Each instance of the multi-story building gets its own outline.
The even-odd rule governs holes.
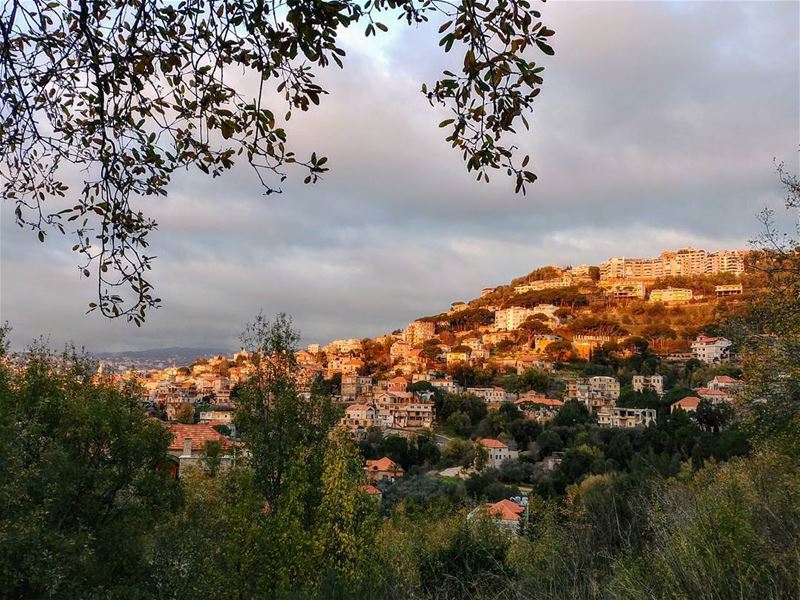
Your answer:
[[[371,393],[373,385],[373,379],[369,376],[362,376],[355,374],[343,374],[341,384],[341,399],[345,401],[358,398],[359,397]]]
[[[532,309],[521,307],[510,307],[510,308],[499,310],[495,312],[495,328],[500,331],[509,331],[518,329],[526,319],[534,315],[535,311]]]
[[[664,392],[664,377],[661,375],[652,375],[648,376],[642,375],[634,375],[632,379],[632,387],[635,392],[642,392],[646,390],[650,390],[656,392],[660,397]]]
[[[601,280],[615,279],[653,279],[669,276],[686,276],[723,273],[732,273],[738,275],[744,272],[744,259],[747,252],[725,250],[713,253],[709,253],[704,250],[692,248],[684,248],[679,250],[662,252],[657,258],[611,258],[600,264],[600,274]]]
[[[710,364],[725,362],[730,359],[730,348],[733,342],[723,337],[714,337],[700,336],[692,342],[691,347],[693,357],[703,362]]]
[[[686,303],[692,300],[693,294],[692,289],[682,288],[669,288],[657,289],[650,291],[650,302],[661,302],[667,304],[679,304]]]
[[[600,409],[597,413],[598,421],[598,425],[602,427],[623,427],[627,428],[638,427],[645,427],[656,421],[656,409],[632,408],[628,408],[612,406],[607,406]]]
[[[581,378],[567,381],[566,399],[571,400],[577,400],[585,404],[590,410],[608,406],[613,406],[619,398],[620,392],[620,385],[618,380],[614,377],[602,376],[597,376],[589,378]]]
[[[404,340],[412,346],[422,344],[435,336],[435,323],[426,321],[413,321],[404,329]]]

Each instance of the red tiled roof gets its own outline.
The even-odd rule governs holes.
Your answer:
[[[479,443],[485,447],[490,448],[494,448],[498,449],[503,448],[507,448],[508,446],[502,442],[496,439],[486,438],[481,439]]]
[[[193,450],[202,450],[209,441],[219,441],[224,448],[231,447],[231,442],[223,435],[213,428],[213,425],[209,423],[201,424],[190,424],[170,423],[166,425],[173,435],[172,441],[169,447],[170,450],[183,450],[184,446],[184,440],[188,438],[192,439],[192,446]]]
[[[486,509],[488,514],[499,519],[509,521],[519,521],[524,510],[524,507],[511,500],[505,499],[496,503],[486,505]]]
[[[347,406],[346,410],[347,412],[359,410],[365,410],[369,407],[365,404],[354,404]]]
[[[379,496],[382,495],[381,490],[374,486],[370,484],[366,484],[361,487],[361,490],[369,495],[375,495]]]
[[[388,457],[384,457],[376,460],[366,460],[366,467],[368,471],[395,472],[402,473],[403,469]]]
[[[696,391],[699,396],[719,396],[723,397],[728,396],[728,392],[722,390],[718,390],[709,388],[701,388]]]
[[[513,402],[516,404],[538,404],[547,406],[558,407],[563,406],[563,402],[559,400],[555,399],[542,398],[536,397],[529,397],[525,398],[521,398]]]
[[[741,381],[735,378],[729,376],[719,375],[717,376],[713,379],[720,383],[729,383],[736,384],[741,383]]]
[[[701,401],[701,399],[697,397],[693,397],[689,396],[691,397],[686,397],[672,404],[672,408],[692,409],[696,409]]]

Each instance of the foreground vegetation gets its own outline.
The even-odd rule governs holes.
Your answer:
[[[0,360],[0,590],[4,598],[182,598],[194,596],[246,598],[778,598],[800,598],[800,259],[794,242],[785,247],[767,239],[772,251],[765,272],[771,291],[751,300],[747,310],[724,324],[738,347],[746,386],[737,411],[721,432],[704,430],[678,413],[639,433],[598,430],[587,415],[568,403],[544,431],[515,426],[513,411],[494,423],[475,407],[462,426],[502,426],[507,433],[543,448],[567,447],[561,467],[548,481],[520,479],[533,485],[528,519],[517,536],[503,531],[490,521],[466,517],[475,504],[505,493],[511,473],[482,474],[463,483],[409,474],[407,481],[391,489],[381,503],[363,492],[362,453],[392,453],[408,466],[459,459],[458,447],[440,450],[424,436],[404,445],[394,440],[367,440],[361,447],[335,431],[336,414],[324,387],[300,396],[293,379],[295,333],[284,317],[271,323],[260,318],[248,330],[249,346],[272,358],[259,362],[257,374],[240,392],[236,420],[244,445],[233,467],[222,469],[212,453],[178,481],[170,477],[166,458],[171,436],[159,422],[146,416],[133,390],[111,388],[92,379],[93,366],[74,352],[56,358],[43,348],[32,348],[22,369]],[[790,206],[800,187],[790,178]]]

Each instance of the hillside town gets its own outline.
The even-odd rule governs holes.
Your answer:
[[[324,344],[313,343],[295,352],[299,393],[309,394],[313,385],[325,385],[341,410],[339,426],[362,444],[368,439],[433,435],[440,448],[460,437],[475,440],[478,458],[444,473],[462,478],[483,468],[500,469],[505,461],[514,462],[533,450],[542,468],[551,470],[558,466],[559,454],[545,456],[531,441],[525,446],[507,432],[495,431],[496,436],[482,437],[457,426],[462,410],[442,412],[443,404],[469,398],[480,402],[486,418],[509,411],[539,426],[553,420],[567,403],[580,404],[600,428],[646,428],[659,419],[659,401],[670,398],[664,410],[694,414],[703,404],[732,406],[742,381],[725,373],[736,372],[731,340],[712,334],[714,327],[696,320],[724,305],[732,310],[748,289],[743,252],[686,249],[663,253],[656,259],[609,259],[598,266],[544,267],[505,286],[484,289],[473,302],[454,302],[446,312],[409,322],[405,327],[373,339],[337,339]],[[187,365],[141,371],[106,372],[102,363],[98,375],[116,382],[135,380],[150,414],[164,421],[175,437],[169,451],[176,458],[176,472],[199,461],[209,440],[222,445],[224,464],[233,460],[237,446],[235,420],[237,388],[255,373],[254,353],[242,350],[229,356],[202,357]],[[403,468],[386,455],[364,461],[371,494],[380,495],[404,475]],[[511,523],[525,513],[506,504],[486,508]],[[639,366],[621,376],[604,365],[622,360]],[[677,278],[689,287],[679,288],[670,284]],[[685,320],[683,328],[665,326]],[[705,371],[708,379],[696,378]]]

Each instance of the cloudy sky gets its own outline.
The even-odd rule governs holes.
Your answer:
[[[12,203],[1,204],[0,316],[14,327],[13,344],[20,347],[39,334],[47,334],[55,345],[71,340],[98,352],[183,345],[234,348],[243,325],[259,311],[291,313],[306,342],[377,335],[399,327],[415,317],[445,310],[451,301],[473,299],[482,287],[500,284],[543,264],[596,263],[612,255],[645,256],[687,245],[715,249],[744,246],[759,231],[755,216],[764,206],[781,207],[781,190],[775,175],[775,161],[783,161],[797,173],[800,124],[799,2],[548,2],[541,8],[546,25],[555,30],[556,56],[546,60],[545,86],[537,101],[531,131],[518,139],[539,178],[526,197],[513,194],[513,182],[499,175],[488,185],[468,177],[458,155],[449,149],[437,124],[445,116],[429,107],[418,90],[454,59],[439,54],[435,24],[412,31],[398,24],[376,41],[348,31],[345,71],[322,73],[321,82],[331,93],[315,112],[291,119],[289,131],[300,154],[315,150],[329,157],[332,172],[314,187],[290,180],[280,196],[263,197],[253,172],[243,167],[214,182],[195,172],[177,177],[167,199],[143,200],[141,207],[160,222],[151,242],[158,257],[153,280],[164,304],[141,329],[83,313],[94,291],[79,275],[71,240],[50,236],[45,246],[14,224]]]

